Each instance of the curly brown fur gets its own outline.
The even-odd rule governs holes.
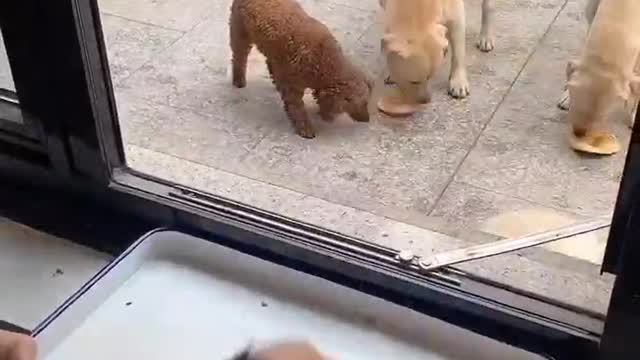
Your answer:
[[[349,62],[338,43],[325,25],[308,15],[295,0],[234,0],[231,8],[230,27],[230,40],[233,57],[233,85],[240,88],[246,87],[246,71],[248,55],[253,45],[267,58],[267,65],[274,84],[284,103],[284,108],[296,131],[301,136],[307,138],[315,138],[315,132],[304,107],[303,98],[305,89],[311,89],[320,109],[320,114],[323,119],[329,121],[337,114],[348,113],[354,120],[364,122],[370,121],[367,106],[373,85],[364,73]]]

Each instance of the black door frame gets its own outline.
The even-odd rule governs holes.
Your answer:
[[[640,359],[640,341],[638,341],[637,328],[640,324],[640,111],[635,116],[634,131],[632,135],[611,229],[602,270],[617,274],[616,280],[612,294],[604,332],[601,342],[602,353],[607,355],[601,359]]]
[[[0,119],[0,148],[4,154],[51,169],[62,176],[70,176],[70,167],[64,133],[60,121],[67,113],[62,105],[65,98],[67,103],[74,93],[65,93],[60,90],[66,86],[64,68],[57,66],[65,61],[67,49],[58,47],[55,36],[63,33],[68,37],[68,32],[48,16],[48,10],[56,5],[42,1],[14,1],[1,4],[0,24],[19,102],[19,106],[13,102],[1,100],[2,114],[9,114],[13,119]],[[74,25],[67,23],[67,28]]]

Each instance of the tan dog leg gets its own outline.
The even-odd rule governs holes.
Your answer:
[[[585,10],[585,18],[587,22],[589,29],[597,12],[598,5],[599,7],[600,0],[588,0]],[[570,99],[568,90],[565,85],[565,88],[562,94],[558,103],[558,107],[563,110],[568,110],[570,105]]]
[[[244,88],[246,85],[246,77],[248,57],[252,47],[251,41],[244,27],[239,19],[233,16],[232,15],[230,22],[230,44],[232,51],[232,82],[235,87],[240,88]]]
[[[634,126],[636,113],[638,109],[638,105],[640,101],[640,98],[634,97],[636,98],[630,99],[626,102],[625,107],[626,121],[628,126],[632,129]]]
[[[638,92],[637,86],[631,86],[632,88],[629,99],[625,103],[626,121],[629,128],[633,129],[635,121],[636,113],[638,111],[638,107],[640,102],[640,96]],[[635,76],[640,76],[640,57],[636,60],[636,64],[634,70]]]
[[[304,138],[310,139],[315,137],[315,132],[305,108],[303,99],[304,93],[304,89],[302,89],[291,87],[281,81],[278,75],[275,67],[272,67],[273,77],[274,82],[284,104],[284,109],[296,132],[300,136]]]
[[[467,76],[466,65],[465,31],[466,23],[463,0],[456,0],[457,11],[454,11],[452,16],[447,25],[448,30],[447,35],[450,43],[451,53],[451,70],[449,80],[449,94],[455,98],[466,98],[469,94],[469,84]]]
[[[482,7],[482,23],[479,38],[476,45],[481,51],[486,52],[492,51],[494,48],[493,26],[494,20],[494,7],[493,0],[483,0]]]

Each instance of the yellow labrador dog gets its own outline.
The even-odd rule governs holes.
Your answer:
[[[576,150],[595,154],[608,155],[618,152],[620,147],[616,138],[611,132],[607,123],[608,118],[614,110],[622,105],[626,107],[630,120],[640,94],[640,77],[636,72],[640,55],[640,0],[589,0],[587,8],[587,19],[591,18],[591,25],[583,51],[578,61],[570,61],[567,67],[567,87],[571,104],[569,108],[569,120],[572,126],[571,145]]]
[[[427,85],[429,80],[443,62],[450,44],[452,54],[448,93],[455,98],[464,98],[470,93],[465,61],[465,37],[466,25],[464,0],[379,0],[384,13],[383,18],[384,33],[382,41],[382,49],[386,58],[389,77],[386,81],[396,83],[403,93],[423,103],[428,102],[430,98]],[[493,31],[493,0],[483,0],[482,26],[477,46],[483,51],[490,51],[494,48]]]

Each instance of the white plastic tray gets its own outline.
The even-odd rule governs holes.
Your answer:
[[[289,269],[198,238],[171,231],[160,231],[145,237],[101,272],[51,317],[37,337],[43,358],[49,360],[154,359],[227,359],[252,341],[257,344],[289,338],[310,340],[324,352],[339,360],[406,359],[508,359],[513,360],[542,358],[442,322],[411,310],[310,275]]]

